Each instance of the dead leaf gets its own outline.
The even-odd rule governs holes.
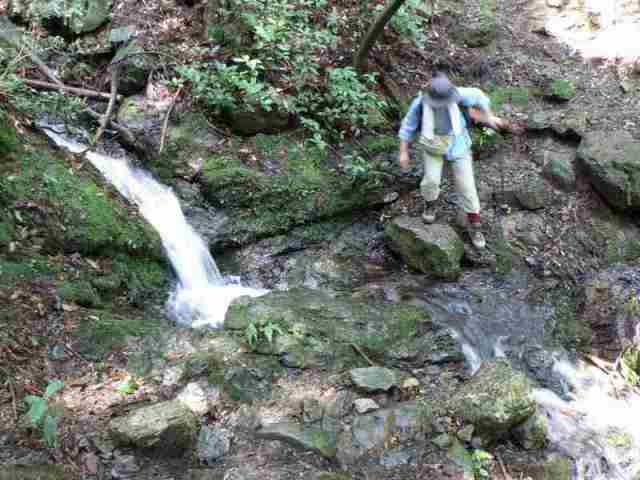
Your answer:
[[[100,267],[98,263],[90,259],[86,259],[87,263],[92,267],[97,270],[100,270]]]
[[[70,312],[78,311],[79,307],[75,305],[65,304],[63,302],[62,307],[63,311]]]

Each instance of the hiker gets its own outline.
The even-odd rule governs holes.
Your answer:
[[[422,217],[425,223],[430,224],[436,221],[435,204],[439,196],[442,171],[445,159],[449,162],[454,174],[456,187],[462,198],[462,207],[467,216],[467,230],[475,247],[482,250],[486,244],[481,226],[480,205],[473,172],[471,147],[472,143],[468,130],[472,121],[480,123],[494,129],[506,128],[506,122],[494,115],[490,109],[490,99],[478,88],[457,88],[444,73],[438,72],[432,79],[426,91],[413,100],[400,128],[400,148],[399,163],[404,172],[409,168],[409,144],[419,131],[419,141],[423,151],[425,168],[424,177],[420,185],[421,193],[425,203]]]

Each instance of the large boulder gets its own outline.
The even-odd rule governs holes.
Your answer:
[[[324,291],[302,288],[285,291],[275,291],[257,298],[243,297],[234,301],[228,309],[224,323],[225,329],[245,331],[252,324],[259,333],[256,348],[259,352],[281,355],[286,363],[300,359],[289,366],[308,366],[306,362],[332,364],[347,362],[351,367],[360,357],[353,351],[352,344],[360,346],[372,355],[382,357],[389,351],[403,350],[399,347],[418,340],[418,332],[432,333],[433,326],[428,313],[421,307],[405,304],[372,304],[359,302],[348,298],[334,298]],[[278,327],[270,343],[263,332],[268,325]],[[424,335],[431,340],[431,335]]]
[[[600,272],[594,277],[586,282],[582,289],[581,300],[578,306],[578,321],[588,326],[592,332],[590,345],[596,355],[611,360],[616,360],[626,347],[640,345],[640,300],[640,264],[636,263],[627,265],[619,264]]]
[[[635,141],[627,131],[600,131],[589,133],[582,141],[576,154],[581,166],[595,188],[604,197],[608,203],[617,209],[629,212],[640,212],[640,142]]]
[[[485,443],[489,444],[509,434],[511,430],[527,421],[536,411],[536,405],[533,396],[532,385],[525,375],[514,370],[507,360],[497,360],[483,364],[478,371],[470,381],[462,385],[451,400],[452,409],[455,415],[465,423],[474,425],[474,434]]]
[[[65,2],[56,2],[48,0],[10,0],[8,10],[10,17],[23,22],[36,21],[53,34],[77,35],[94,31],[109,20],[112,6],[112,0],[72,0]]]
[[[446,280],[455,280],[461,272],[461,260],[464,253],[464,245],[458,234],[449,226],[440,224],[426,225],[421,219],[404,216],[395,219],[386,226],[385,233],[391,248],[403,257],[409,266],[424,273],[431,273]]]
[[[120,445],[133,445],[140,448],[157,450],[166,455],[180,455],[184,450],[193,446],[196,436],[198,423],[197,418],[185,405],[178,401],[168,401],[145,407],[140,408],[123,417],[113,419],[110,423],[109,427],[113,440]]]

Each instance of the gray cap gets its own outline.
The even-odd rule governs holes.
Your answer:
[[[458,101],[459,99],[459,94],[457,89],[443,73],[435,76],[431,81],[429,86],[424,94],[424,98],[428,105],[437,108],[449,105]]]

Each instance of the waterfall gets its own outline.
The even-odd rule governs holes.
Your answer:
[[[131,165],[127,159],[111,157],[90,151],[85,146],[69,140],[47,127],[44,131],[57,145],[74,153],[83,153],[88,161],[128,200],[137,206],[141,214],[156,230],[160,237],[168,258],[175,271],[178,281],[174,291],[170,295],[167,305],[168,314],[180,324],[196,327],[203,326],[221,327],[228,307],[232,300],[243,295],[258,296],[266,292],[225,282],[204,241],[188,223],[183,213],[178,199],[171,188],[159,183],[147,172]]]

